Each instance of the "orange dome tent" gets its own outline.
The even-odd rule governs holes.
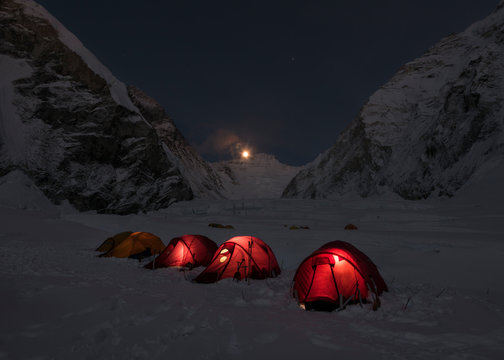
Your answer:
[[[212,283],[224,278],[234,278],[238,280],[249,278],[254,279],[264,279],[270,277],[274,277],[280,274],[280,269],[274,254],[268,245],[258,238],[250,236],[238,236],[230,239],[225,242],[217,249],[209,266],[193,280],[200,283]]]
[[[210,262],[217,248],[217,246],[215,242],[204,236],[200,235],[184,235],[179,237],[173,238],[165,249],[156,259],[145,266],[145,268],[152,269],[163,267],[186,267],[191,268],[201,266],[207,266]]]
[[[160,238],[148,232],[135,232],[130,234],[127,238],[106,253],[100,255],[100,257],[116,257],[120,258],[135,257],[146,257],[155,254],[161,253],[165,247]]]
[[[108,238],[95,250],[101,252],[105,252],[109,251],[116,246],[126,239],[128,236],[132,234],[131,230],[130,231],[122,232]]]
[[[342,241],[335,241],[326,244],[314,252],[301,263],[294,276],[293,295],[298,301],[301,306],[307,309],[328,310],[341,309],[351,302],[366,302],[370,296],[375,298],[374,308],[379,306],[378,296],[384,291],[388,291],[387,285],[379,273],[377,268],[370,258],[349,243]]]

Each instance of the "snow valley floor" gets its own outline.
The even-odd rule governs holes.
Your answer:
[[[0,359],[270,359],[302,359],[332,356],[360,359],[504,359],[504,214],[499,207],[475,206],[453,202],[409,202],[393,200],[366,201],[246,200],[242,201],[195,201],[176,204],[169,209],[141,215],[121,216],[71,212],[63,209],[28,210],[0,207],[1,228],[0,237],[0,278],[2,290],[0,301]],[[192,233],[206,235],[219,244],[235,235],[254,235],[268,243],[275,253],[283,272],[278,278],[238,283],[228,279],[209,285],[190,282],[203,268],[183,272],[175,269],[144,270],[138,260],[99,258],[94,250],[106,237],[125,230],[151,232],[161,237],[166,245],[175,236]],[[351,306],[340,312],[307,312],[300,309],[290,294],[291,282],[298,264],[313,251],[325,243],[334,240],[348,241],[367,254],[378,266],[390,289],[382,298],[382,308],[372,312],[371,305]],[[212,222],[234,225],[234,230],[207,227]],[[342,230],[347,223],[355,223],[359,229],[352,231]],[[310,229],[289,230],[290,225],[306,226]]]

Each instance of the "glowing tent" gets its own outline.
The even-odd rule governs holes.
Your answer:
[[[275,256],[269,246],[259,239],[251,236],[238,236],[230,239],[223,243],[216,251],[209,266],[193,280],[202,283],[212,283],[224,278],[233,278],[237,280],[245,279],[249,278],[254,279],[264,279],[270,277],[274,277],[281,273]]]
[[[342,309],[350,302],[365,302],[372,296],[375,302],[372,308],[376,309],[379,305],[378,296],[384,291],[388,291],[387,285],[379,273],[375,264],[363,253],[349,243],[342,241],[335,241],[326,244],[314,252],[301,263],[294,276],[293,295],[298,301],[300,306],[307,309],[327,310]]]
[[[200,235],[184,235],[172,239],[165,249],[156,259],[145,266],[145,268],[153,269],[163,267],[186,267],[191,268],[199,266],[207,266],[210,262],[217,248],[217,246],[215,242],[204,236]]]
[[[107,252],[109,251],[116,246],[126,239],[133,232],[129,231],[125,231],[127,232],[122,232],[108,238],[96,249],[96,251],[103,252]]]
[[[161,253],[165,247],[160,238],[148,232],[134,232],[116,246],[105,253],[100,255],[100,257],[114,257],[123,258],[130,257],[139,258]]]

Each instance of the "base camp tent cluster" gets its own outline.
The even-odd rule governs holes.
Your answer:
[[[207,266],[193,281],[200,283],[213,283],[225,278],[232,278],[238,281],[244,279],[264,279],[278,276],[281,271],[275,256],[270,247],[260,239],[252,236],[236,236],[226,241],[218,247],[214,241],[202,235],[185,235],[173,238],[166,248],[159,237],[147,232],[123,232],[107,239],[96,249],[103,252],[102,257],[125,257],[141,259],[150,256],[160,254],[144,267],[148,269],[167,267],[192,268],[202,266]],[[380,306],[379,295],[388,289],[376,266],[369,257],[347,242],[335,241],[326,244],[315,251],[300,264],[293,279],[292,293],[301,307],[307,310],[326,310],[343,309],[350,303],[365,303],[372,300],[374,311]]]

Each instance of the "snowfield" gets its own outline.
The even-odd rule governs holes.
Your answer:
[[[17,187],[0,183],[0,217],[3,221],[0,236],[0,279],[2,286],[0,301],[0,359],[310,359],[314,358],[397,359],[504,359],[504,225],[504,213],[499,205],[472,205],[458,201],[348,200],[249,200],[195,201],[179,203],[165,210],[145,214],[124,216],[77,213],[64,206],[48,210],[47,203],[26,185]],[[238,283],[228,279],[212,284],[199,284],[190,282],[203,268],[183,272],[175,269],[144,270],[136,259],[99,258],[94,250],[106,237],[125,230],[148,231],[160,236],[166,245],[174,236],[190,233],[206,235],[219,244],[236,235],[254,235],[268,243],[275,253],[283,272],[278,278]],[[364,252],[376,263],[390,290],[381,297],[382,306],[376,313],[369,305],[353,305],[340,312],[307,312],[300,309],[290,294],[291,282],[298,264],[319,246],[334,240],[348,241]],[[209,228],[211,222],[234,225],[235,230]],[[286,225],[307,225],[310,230],[289,230]],[[357,231],[345,231],[342,227],[351,222],[359,226]],[[17,205],[7,191],[21,194]]]

